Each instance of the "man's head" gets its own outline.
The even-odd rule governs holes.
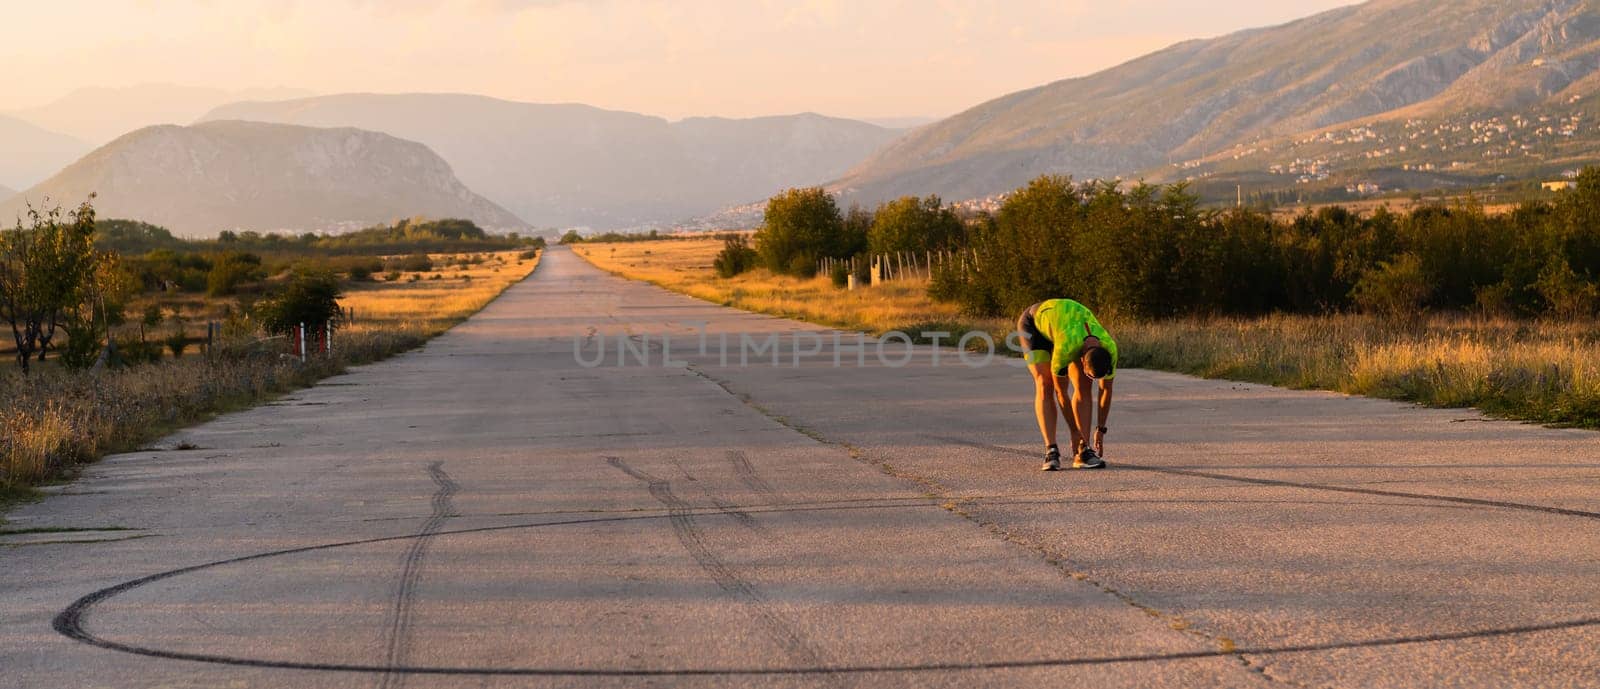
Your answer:
[[[1110,351],[1096,343],[1086,349],[1082,357],[1084,369],[1091,379],[1100,380],[1112,374],[1114,370],[1113,360]]]

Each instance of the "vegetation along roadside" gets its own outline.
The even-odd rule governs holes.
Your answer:
[[[1424,206],[1402,215],[1381,209],[1363,215],[1332,206],[1285,219],[1249,209],[1205,210],[1184,187],[1075,183],[1057,177],[1043,177],[1009,195],[997,212],[958,217],[936,199],[905,198],[876,208],[841,211],[821,189],[794,189],[770,200],[764,224],[752,235],[736,234],[685,241],[575,242],[573,249],[603,269],[721,304],[834,326],[874,332],[983,329],[999,336],[1009,330],[1013,314],[1041,299],[1070,295],[1093,305],[1118,335],[1126,365],[1299,388],[1324,389],[1444,407],[1475,407],[1499,417],[1600,429],[1600,170],[1587,170],[1573,189],[1548,202],[1529,202],[1500,215],[1469,202]]]
[[[109,453],[134,449],[175,429],[227,411],[251,406],[346,369],[408,351],[470,316],[537,268],[543,240],[488,235],[468,222],[410,220],[340,236],[225,234],[220,240],[193,241],[176,238],[161,228],[131,221],[99,220],[88,202],[70,213],[55,209],[36,213],[13,229],[0,232],[0,317],[10,329],[8,355],[17,363],[0,374],[0,496],[17,500],[39,483],[67,477],[82,464]],[[308,323],[311,355],[304,362],[293,352],[300,323]],[[328,354],[316,342],[324,323],[333,333]]]

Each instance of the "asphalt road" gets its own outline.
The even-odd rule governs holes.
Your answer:
[[[970,368],[948,351],[894,345],[857,351],[855,336],[739,312],[609,276],[556,248],[532,278],[423,350],[341,376],[267,406],[225,416],[137,452],[106,459],[48,499],[15,509],[0,544],[0,687],[1021,686],[1166,687],[1233,686],[1594,686],[1600,683],[1600,434],[1488,421],[1476,414],[1130,370],[1122,373],[1105,471],[1041,474],[1026,373],[1000,360]],[[783,337],[779,367],[765,351],[739,366],[740,334]],[[618,335],[652,361],[617,366]],[[590,368],[573,350],[590,357],[605,343],[605,363]]]

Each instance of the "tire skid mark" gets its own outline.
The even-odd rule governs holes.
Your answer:
[[[385,667],[389,668],[380,676],[377,686],[381,689],[399,689],[404,686],[407,673],[395,670],[406,666],[412,646],[412,629],[417,585],[430,543],[453,511],[452,499],[459,487],[442,468],[443,461],[435,461],[428,466],[427,473],[437,488],[432,497],[432,513],[421,527],[402,558],[402,568],[395,592],[385,631]]]
[[[732,464],[735,475],[745,486],[758,493],[773,496],[779,495],[777,491],[756,471],[745,452],[738,450],[728,450],[727,455]]]
[[[1600,512],[1488,499],[1442,494],[1419,493],[1262,478],[1153,465],[1116,464],[1115,469],[1156,473],[1254,485],[1360,495],[1443,502],[1478,507],[1523,511],[1600,520]],[[997,452],[1032,457],[1032,454],[1013,448],[950,437],[928,435],[929,439]]]
[[[745,601],[765,630],[795,660],[811,665],[822,665],[822,656],[774,607],[752,583],[739,576],[734,569],[712,551],[696,521],[697,511],[674,493],[668,481],[631,466],[618,457],[606,456],[607,463],[632,478],[644,483],[652,497],[667,507],[670,524],[678,541],[720,589]],[[723,510],[726,515],[737,517],[734,513]]]

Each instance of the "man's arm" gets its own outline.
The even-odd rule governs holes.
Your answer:
[[[1094,446],[1097,453],[1103,456],[1104,448],[1104,438],[1105,434],[1101,429],[1107,427],[1113,397],[1114,379],[1100,380],[1100,393],[1098,403],[1098,426],[1095,430],[1094,436]]]

